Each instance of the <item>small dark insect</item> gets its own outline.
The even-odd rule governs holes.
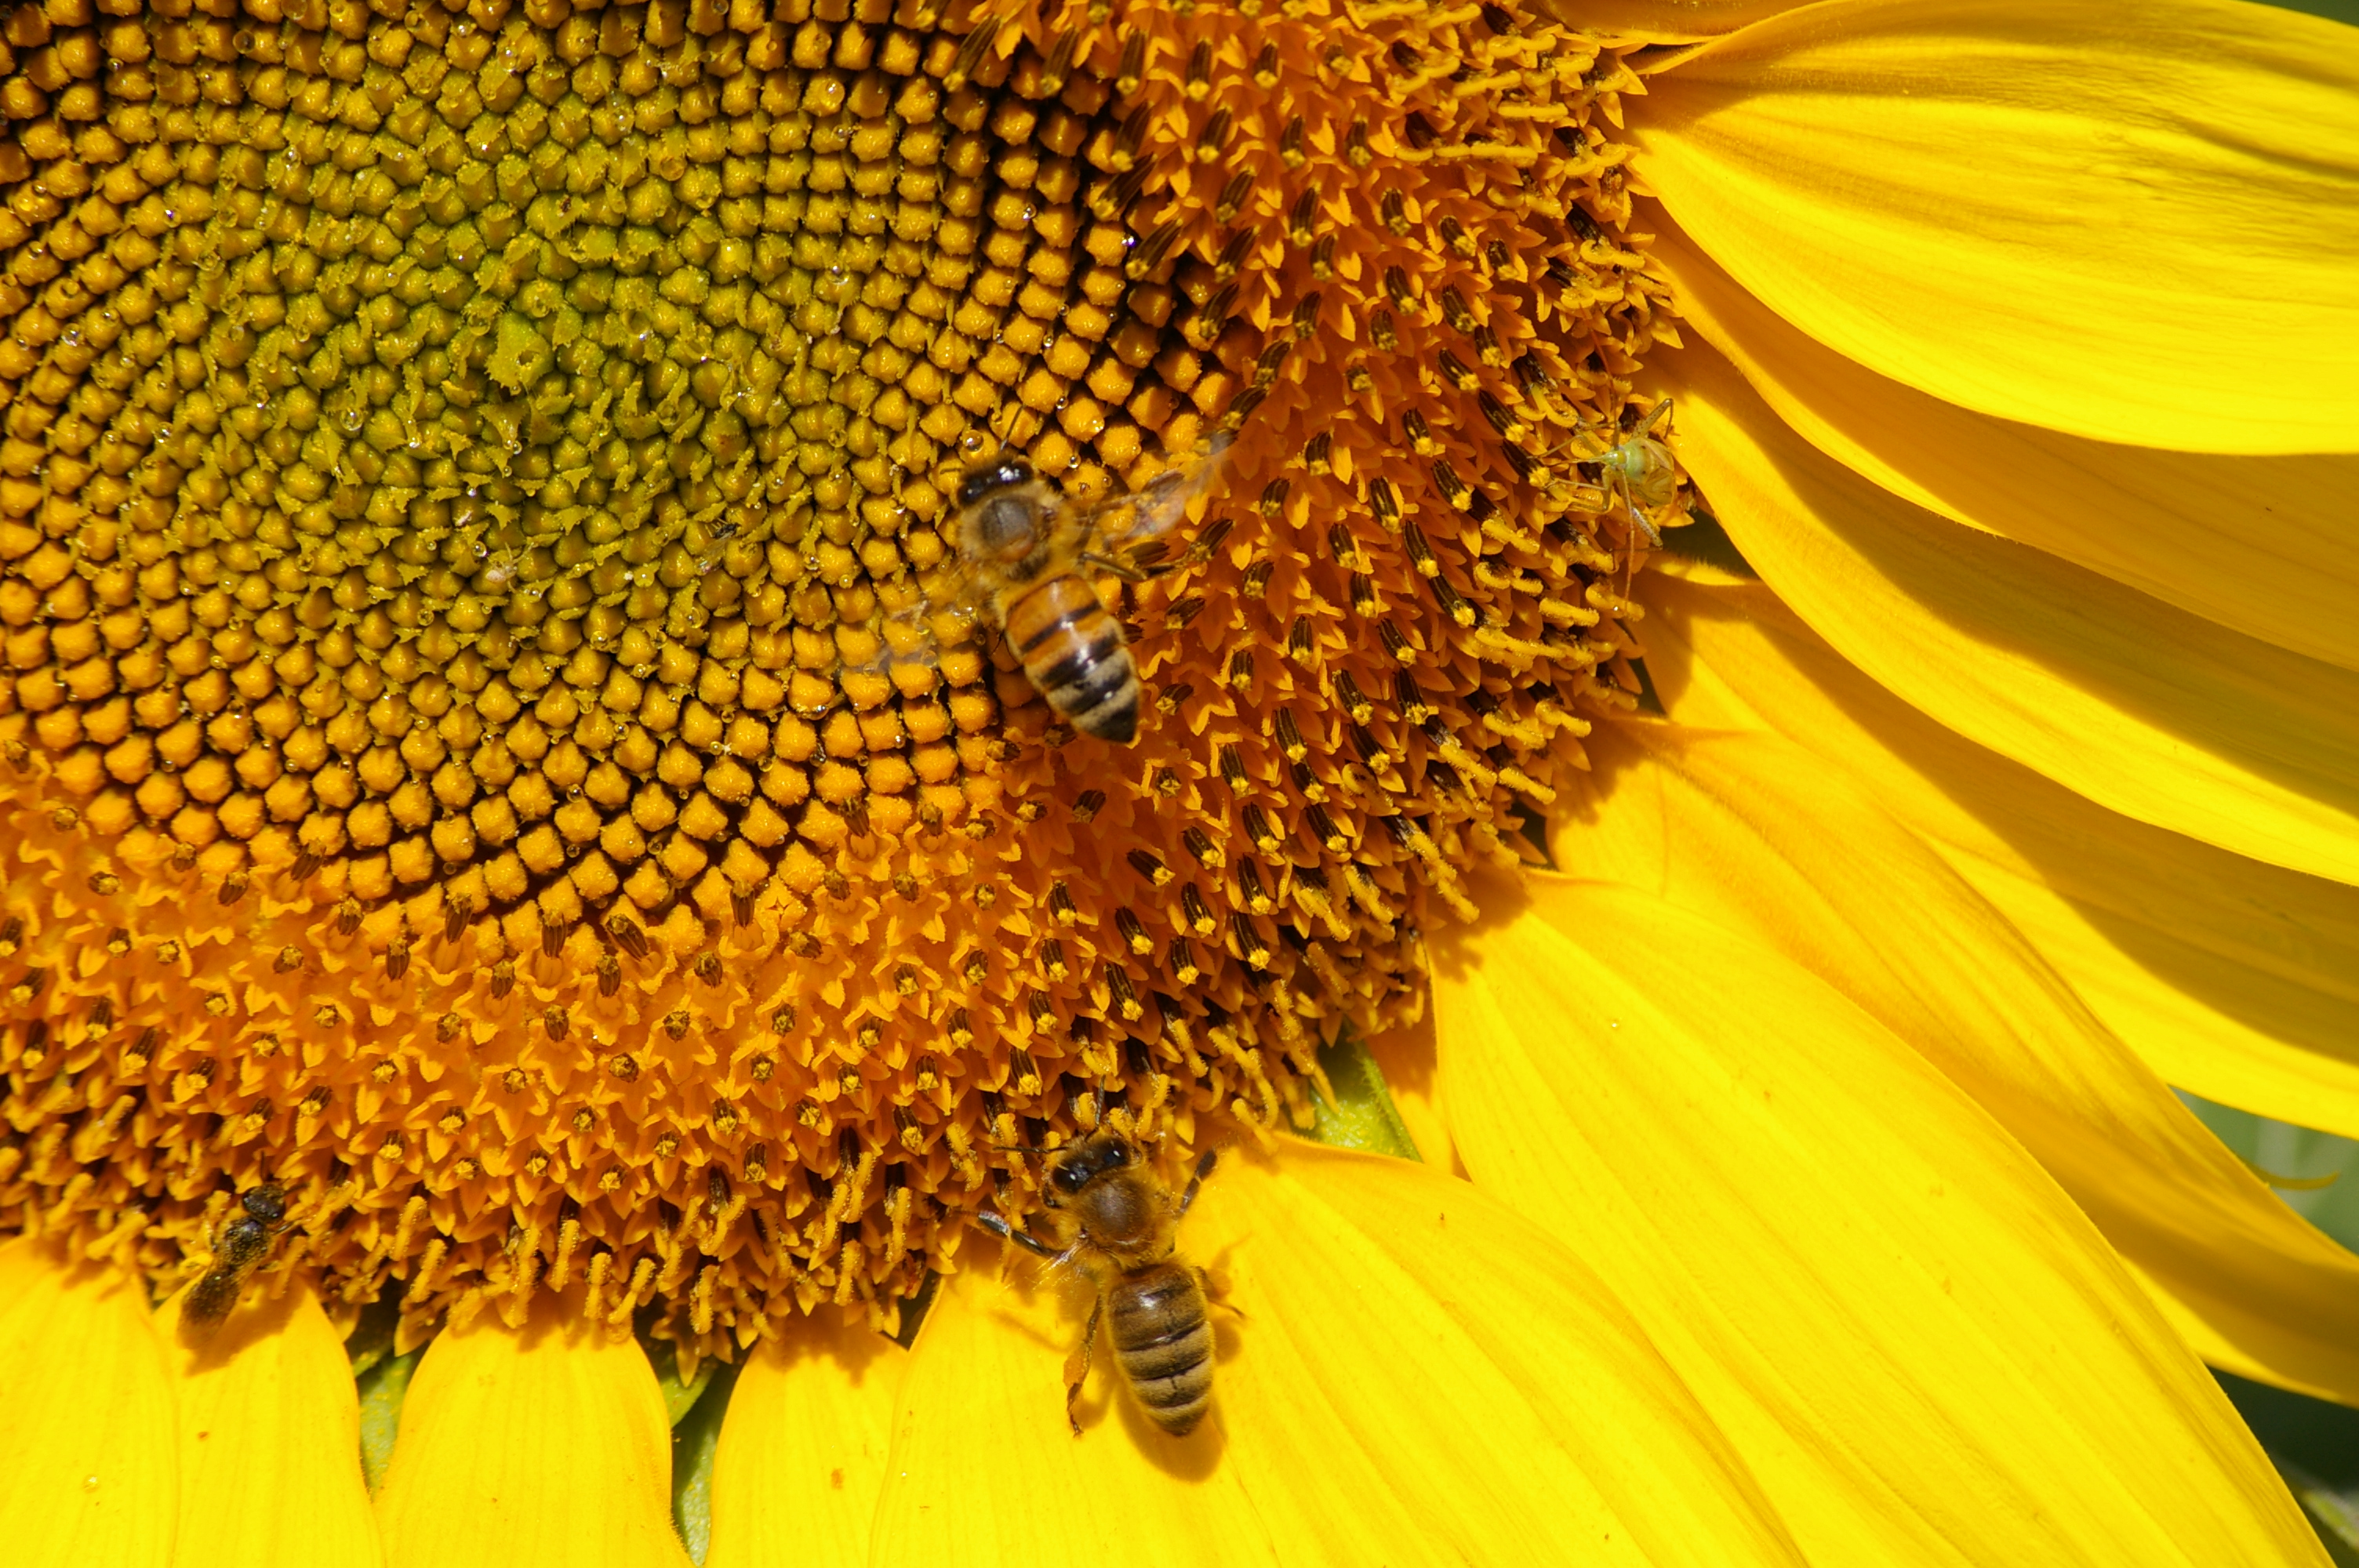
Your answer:
[[[242,1212],[226,1220],[215,1237],[212,1265],[182,1301],[180,1322],[182,1339],[195,1346],[210,1340],[239,1300],[247,1279],[267,1255],[272,1238],[284,1226],[287,1204],[284,1190],[276,1184],[265,1184],[241,1195]]]
[[[1128,1135],[1104,1127],[1049,1156],[1047,1203],[1074,1214],[1078,1234],[1061,1251],[1011,1226],[998,1214],[984,1211],[976,1222],[992,1233],[1051,1260],[1075,1261],[1096,1284],[1098,1294],[1082,1345],[1067,1366],[1067,1417],[1077,1437],[1082,1431],[1073,1410],[1084,1384],[1100,1321],[1107,1318],[1117,1367],[1146,1415],[1167,1433],[1181,1437],[1195,1429],[1210,1408],[1213,1365],[1213,1343],[1203,1273],[1176,1255],[1178,1228],[1215,1163],[1217,1151],[1204,1150],[1183,1192],[1175,1196]]]

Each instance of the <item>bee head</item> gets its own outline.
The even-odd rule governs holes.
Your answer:
[[[1140,1152],[1133,1140],[1110,1130],[1100,1130],[1053,1157],[1048,1179],[1058,1206],[1070,1206],[1078,1212],[1082,1230],[1100,1247],[1121,1249],[1141,1246],[1154,1237],[1164,1218],[1161,1186],[1147,1171]]]
[[[957,503],[962,508],[975,505],[995,491],[1017,487],[1031,482],[1036,473],[1027,460],[1019,455],[1006,453],[987,461],[968,472],[962,481],[957,495]]]
[[[1127,1168],[1136,1157],[1131,1141],[1109,1131],[1100,1131],[1059,1152],[1049,1170],[1049,1182],[1060,1197],[1076,1197],[1094,1181],[1111,1172]]]
[[[275,1184],[266,1184],[242,1194],[241,1201],[246,1215],[264,1227],[277,1227],[284,1219],[287,1206],[284,1190]]]
[[[1005,454],[967,473],[956,492],[962,515],[962,527],[964,546],[973,557],[1008,563],[1021,561],[1040,546],[1043,519],[1043,492],[1034,468],[1019,455]]]

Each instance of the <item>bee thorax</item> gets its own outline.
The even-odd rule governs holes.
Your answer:
[[[1098,1181],[1086,1189],[1077,1206],[1080,1221],[1093,1244],[1111,1250],[1122,1250],[1153,1241],[1163,1215],[1156,1193],[1141,1182],[1116,1180]]]

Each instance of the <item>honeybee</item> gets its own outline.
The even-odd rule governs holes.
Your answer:
[[[1119,626],[1082,569],[1088,566],[1136,583],[1147,575],[1107,553],[1157,538],[1182,519],[1189,503],[1209,487],[1234,437],[1222,431],[1190,462],[1161,474],[1137,492],[1118,492],[1084,505],[1074,504],[1023,456],[1008,450],[970,468],[958,485],[952,540],[970,579],[969,600],[989,623],[1001,630],[1034,687],[1058,714],[1082,732],[1118,744],[1130,744],[1136,737],[1141,685]],[[1127,510],[1132,524],[1116,536],[1106,524]]]
[[[242,1212],[226,1220],[216,1235],[212,1266],[182,1301],[179,1326],[183,1339],[193,1346],[210,1341],[241,1296],[245,1282],[268,1252],[271,1239],[284,1226],[287,1205],[283,1189],[276,1184],[264,1184],[241,1195]]]
[[[1077,1264],[1096,1285],[1097,1296],[1080,1347],[1067,1366],[1067,1418],[1076,1436],[1082,1432],[1074,1408],[1085,1382],[1101,1319],[1106,1319],[1117,1368],[1148,1420],[1175,1437],[1192,1432],[1210,1409],[1214,1348],[1202,1272],[1176,1256],[1177,1230],[1216,1162],[1216,1151],[1203,1151],[1184,1190],[1175,1197],[1131,1136],[1103,1127],[1048,1156],[1046,1204],[1073,1212],[1075,1235],[1062,1249],[1052,1248],[986,1209],[976,1222],[989,1232],[1057,1262]]]

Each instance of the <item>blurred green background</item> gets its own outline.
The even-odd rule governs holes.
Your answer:
[[[2219,1380],[2308,1510],[2337,1563],[2359,1568],[2359,1411],[2284,1392],[2222,1373]],[[2359,1143],[2202,1100],[2182,1091],[2181,1098],[2229,1148],[2265,1175],[2306,1182],[2334,1178],[2322,1187],[2279,1189],[2280,1198],[2348,1249],[2359,1251]],[[2359,13],[2359,3],[2342,6]]]

